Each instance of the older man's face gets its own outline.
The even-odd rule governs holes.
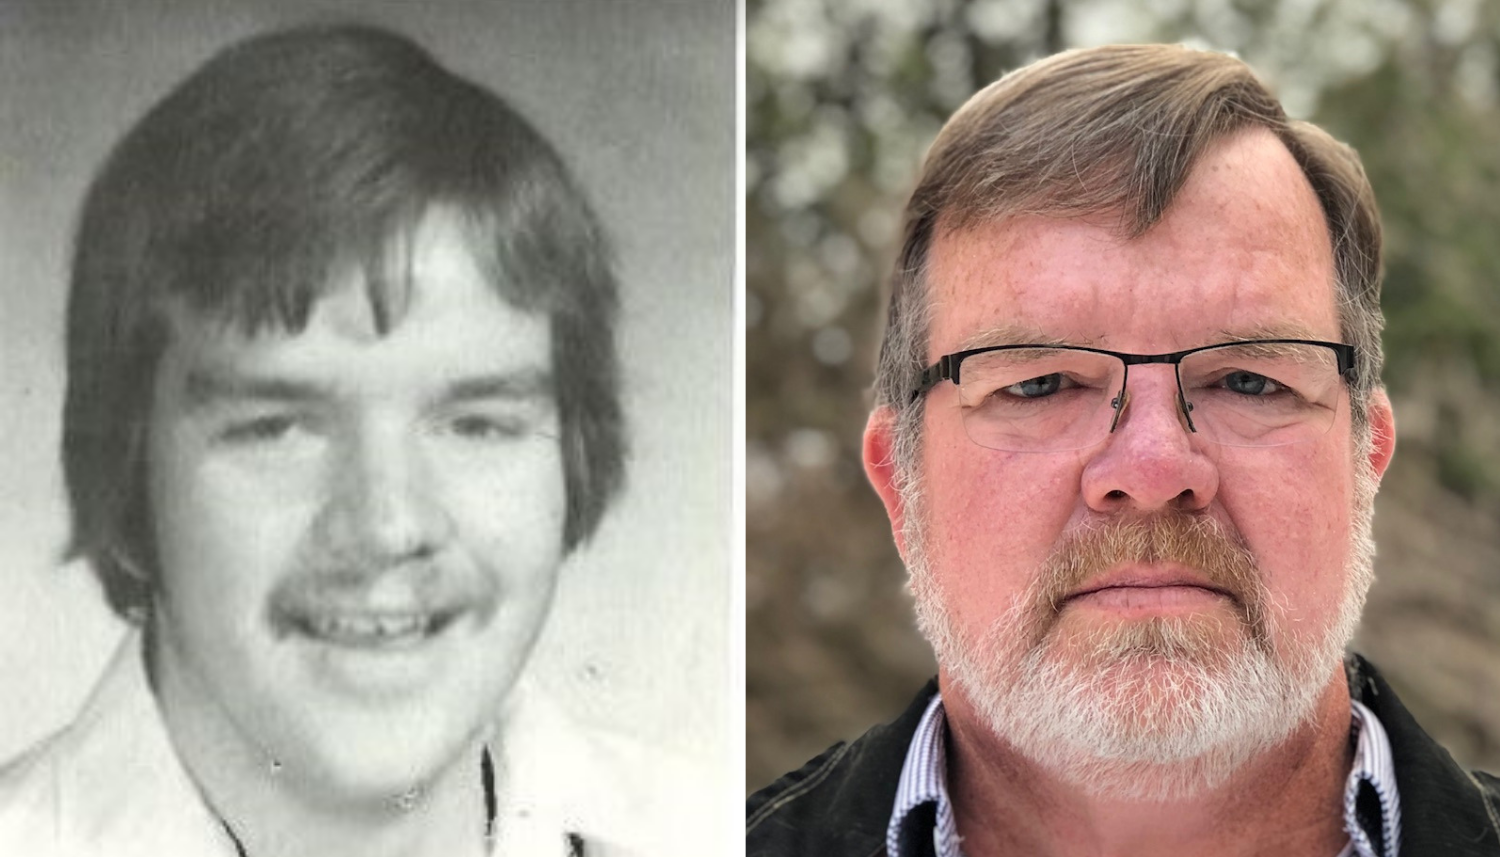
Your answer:
[[[433,215],[414,234],[411,302],[390,331],[379,333],[358,277],[317,303],[304,331],[246,337],[183,318],[159,371],[151,422],[150,487],[160,573],[152,659],[164,713],[177,732],[238,759],[254,758],[321,801],[386,799],[431,780],[462,758],[468,776],[471,749],[522,671],[549,609],[562,556],[565,495],[548,317],[506,304],[478,268],[456,221]]]
[[[928,393],[920,459],[921,503],[882,491],[898,528],[919,516],[907,534],[920,536],[915,586],[944,671],[1019,744],[1046,744],[1046,723],[1025,724],[1023,673],[1052,682],[1050,693],[1089,696],[1074,706],[1113,705],[1115,721],[1099,729],[1123,734],[1120,753],[1193,755],[1190,746],[1169,747],[1172,730],[1190,731],[1183,714],[1212,700],[1202,685],[1227,677],[1243,686],[1281,674],[1312,688],[1302,696],[1303,711],[1336,670],[1340,612],[1358,609],[1348,570],[1361,519],[1355,502],[1356,466],[1347,392],[1341,391],[1332,427],[1305,442],[1269,448],[1220,446],[1188,432],[1179,413],[1173,367],[1143,364],[1129,370],[1130,403],[1114,432],[1093,446],[1070,452],[1001,452],[974,444],[962,424],[957,388],[945,381]],[[1139,239],[1121,239],[1109,220],[1019,218],[937,237],[927,275],[932,309],[928,359],[971,346],[991,331],[1029,330],[1053,340],[1132,353],[1163,353],[1283,331],[1340,342],[1330,242],[1319,203],[1287,150],[1268,133],[1252,132],[1226,140],[1202,159],[1164,220]],[[1053,607],[1035,600],[1060,572],[1060,556],[1081,551],[1087,574]],[[1124,522],[1139,524],[1179,559],[1150,559],[1152,548],[1115,558]],[[1068,598],[1106,579],[1127,584]],[[1377,442],[1374,464],[1382,470],[1390,445]],[[1219,588],[1164,584],[1197,579]],[[1382,396],[1376,422],[1389,422]],[[1214,568],[1193,569],[1189,557]]]

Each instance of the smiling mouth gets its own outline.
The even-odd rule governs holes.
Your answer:
[[[418,645],[442,633],[458,615],[458,611],[420,612],[318,611],[288,617],[287,622],[291,631],[321,643],[360,649],[386,649],[405,648]]]

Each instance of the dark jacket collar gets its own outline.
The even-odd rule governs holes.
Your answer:
[[[747,805],[747,857],[814,857],[870,857],[884,852],[885,835],[908,747],[931,697],[939,690],[935,679],[929,681],[906,711],[893,722],[876,726],[852,743],[841,742],[749,798]]]
[[[909,743],[938,683],[930,681],[899,719],[874,728],[854,742],[837,744],[799,769],[749,797],[747,805],[747,857],[872,857],[883,854],[886,830]],[[1385,729],[1391,745],[1402,807],[1402,856],[1407,857],[1493,857],[1500,854],[1500,780],[1484,773],[1469,773],[1456,764],[1448,752],[1423,731],[1374,667],[1353,653],[1346,660],[1351,696],[1373,710]]]
[[[867,857],[883,852],[886,830],[908,747],[929,700],[938,691],[935,678],[926,685],[906,711],[894,721],[873,728],[851,744],[842,742],[748,798],[747,807],[747,856],[790,857],[797,855]]]
[[[1386,731],[1390,743],[1401,804],[1402,826],[1401,854],[1405,857],[1425,857],[1429,855],[1500,856],[1500,781],[1491,775],[1466,771],[1420,727],[1379,672],[1363,657],[1351,653],[1345,658],[1351,696],[1373,711]]]

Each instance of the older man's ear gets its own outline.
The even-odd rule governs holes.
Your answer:
[[[897,469],[894,452],[895,446],[895,412],[888,406],[879,406],[871,412],[864,432],[862,448],[863,465],[868,479],[884,505],[890,522],[896,546],[904,560],[906,556],[904,533],[905,512],[903,499],[897,486]]]
[[[1393,409],[1385,389],[1381,386],[1372,394],[1368,407],[1368,418],[1370,422],[1371,442],[1369,453],[1370,463],[1377,479],[1382,478],[1394,455],[1396,440]]]

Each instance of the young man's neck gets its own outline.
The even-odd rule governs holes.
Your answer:
[[[337,804],[314,795],[289,772],[261,769],[249,776],[225,776],[226,771],[202,776],[195,775],[211,808],[225,823],[247,857],[310,857],[317,855],[356,853],[376,857],[478,857],[489,854],[486,833],[486,801],[481,779],[482,746],[476,745],[438,780],[411,794],[359,804]]]
[[[1020,756],[991,732],[965,698],[945,680],[943,698],[948,730],[948,786],[966,857],[1108,855],[1213,854],[1225,857],[1260,855],[1283,857],[1334,857],[1347,842],[1342,811],[1343,788],[1352,762],[1350,735],[1351,704],[1342,669],[1321,694],[1308,722],[1278,747],[1244,764],[1222,785],[1185,799],[1158,802],[1120,799],[1091,794]]]
[[[367,857],[480,857],[489,853],[486,827],[489,809],[483,765],[485,742],[477,738],[438,776],[407,791],[362,800],[340,799],[300,774],[295,759],[279,765],[248,743],[202,693],[186,693],[163,676],[153,675],[154,692],[175,752],[211,814],[225,826],[227,838],[247,857],[322,857],[329,854],[358,854]]]

